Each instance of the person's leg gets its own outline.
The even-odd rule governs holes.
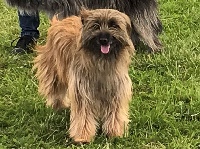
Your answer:
[[[36,41],[39,37],[39,32],[38,28],[40,23],[39,14],[38,12],[32,15],[28,14],[24,12],[23,14],[18,11],[19,23],[19,25],[21,29],[21,34],[19,39],[13,51],[15,53],[28,53],[32,52],[32,49],[31,49],[35,44]]]
[[[39,37],[39,32],[38,28],[40,23],[39,16],[38,12],[37,12],[34,14],[32,14],[30,15],[24,12],[23,14],[20,14],[19,10],[18,12],[19,20],[19,24],[21,28],[21,37],[25,35],[28,35],[36,39],[40,38]]]

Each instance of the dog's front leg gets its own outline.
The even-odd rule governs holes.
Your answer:
[[[128,99],[121,99],[123,100],[114,99],[114,101],[108,105],[107,109],[104,114],[103,121],[102,129],[105,134],[109,137],[122,137],[124,134],[126,130],[127,132],[128,126],[128,121],[129,123],[128,114]]]
[[[75,102],[77,101],[71,103],[71,107],[70,124],[70,130],[69,128],[70,137],[73,138],[76,143],[87,143],[91,141],[94,137],[95,136],[97,123],[95,119],[94,114],[92,111],[92,106],[82,100],[79,100],[79,102]]]

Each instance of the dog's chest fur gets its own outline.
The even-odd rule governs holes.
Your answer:
[[[77,103],[81,102],[78,100],[86,101],[84,102],[89,102],[93,106],[95,111],[101,111],[102,109],[109,108],[109,107],[113,100],[121,100],[122,97],[126,97],[130,99],[131,99],[131,95],[128,93],[131,93],[131,85],[132,87],[131,81],[128,74],[128,64],[125,68],[122,64],[118,63],[101,60],[102,61],[96,61],[93,66],[88,67],[84,67],[86,66],[81,63],[77,63],[73,65],[72,66],[73,72],[71,69],[69,74],[75,76],[70,78],[76,78],[73,80],[69,80],[69,89],[72,92],[68,92],[70,98],[71,94],[77,93],[77,95],[72,95],[76,97]],[[97,112],[101,115],[102,113]],[[103,63],[104,65],[101,64]]]

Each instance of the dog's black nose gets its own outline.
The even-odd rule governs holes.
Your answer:
[[[103,31],[99,34],[98,39],[99,44],[104,46],[109,45],[109,44],[111,41],[111,36],[109,32],[107,32]]]
[[[106,38],[100,38],[99,41],[100,44],[103,45],[108,45],[109,44],[109,40]]]

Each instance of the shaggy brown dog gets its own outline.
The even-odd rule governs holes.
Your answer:
[[[47,99],[47,105],[51,106],[56,109],[69,106],[71,110],[70,119],[70,130],[69,128],[70,137],[74,139],[75,142],[90,142],[95,135],[99,123],[101,123],[103,132],[109,136],[123,136],[125,130],[127,130],[128,118],[129,103],[132,94],[131,87],[132,85],[131,80],[128,74],[128,70],[131,60],[131,58],[134,53],[134,47],[131,40],[131,22],[128,16],[116,10],[108,9],[98,9],[94,10],[82,10],[80,17],[73,16],[60,21],[58,21],[54,18],[51,26],[48,31],[47,43],[43,46],[39,46],[37,49],[38,55],[35,59],[35,67],[37,70],[36,75],[39,81],[39,92],[43,94]]]

